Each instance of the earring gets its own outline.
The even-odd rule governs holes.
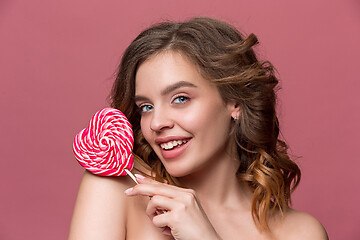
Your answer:
[[[234,120],[235,122],[238,118],[236,115],[234,118]]]

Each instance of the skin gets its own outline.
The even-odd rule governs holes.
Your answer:
[[[326,231],[318,221],[308,214],[289,209],[283,218],[278,213],[271,217],[269,223],[272,234],[261,232],[257,229],[251,216],[251,202],[252,194],[246,185],[237,179],[235,173],[239,161],[234,151],[234,144],[228,133],[234,117],[240,117],[241,111],[234,103],[224,103],[215,86],[201,76],[197,68],[179,53],[168,51],[151,57],[140,66],[136,75],[136,103],[142,111],[141,120],[141,128],[144,136],[156,153],[170,174],[177,177],[186,188],[182,188],[160,183],[136,174],[139,184],[135,186],[128,177],[99,177],[86,172],[81,183],[72,221],[69,239],[238,239],[327,239]],[[183,137],[188,140],[180,154],[169,155],[161,149],[160,142]],[[140,166],[134,166],[145,172],[149,173]]]

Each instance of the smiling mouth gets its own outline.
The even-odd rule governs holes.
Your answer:
[[[181,147],[181,146],[189,141],[189,139],[185,139],[183,140],[175,140],[164,143],[161,143],[160,146],[162,149],[167,151],[171,150],[175,148]]]

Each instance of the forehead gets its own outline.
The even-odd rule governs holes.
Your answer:
[[[169,51],[165,51],[158,54],[152,56],[142,63],[139,67],[136,73],[135,82],[135,89],[136,93],[140,92],[143,93],[149,90],[150,87],[154,88],[173,84],[180,81],[185,81],[190,82],[196,85],[208,85],[211,83],[209,81],[204,79],[201,74],[197,66],[190,61],[185,55],[179,52]]]

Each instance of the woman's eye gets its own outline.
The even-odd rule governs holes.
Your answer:
[[[154,108],[150,105],[143,105],[139,107],[140,111],[143,113],[147,112],[153,109]]]
[[[174,103],[181,104],[186,102],[190,99],[188,97],[182,96],[178,96],[180,97],[176,97],[173,101]]]

